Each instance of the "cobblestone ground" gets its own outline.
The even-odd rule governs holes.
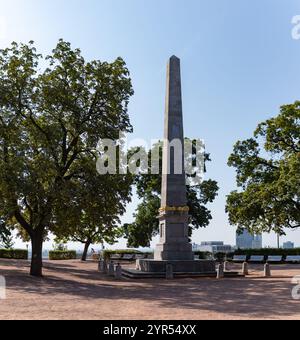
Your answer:
[[[216,319],[300,319],[300,300],[292,299],[292,289],[296,286],[292,282],[293,277],[300,274],[300,265],[281,265],[272,267],[273,278],[267,279],[262,277],[263,266],[250,266],[250,275],[246,278],[217,280],[213,279],[184,279],[171,281],[161,280],[150,280],[136,281],[124,280],[120,282],[97,273],[97,263],[91,262],[83,263],[79,261],[45,262],[44,279],[31,278],[28,274],[29,269],[27,261],[18,261],[0,260],[0,275],[5,277],[7,285],[6,300],[0,300],[0,319],[69,319],[108,320],[112,319],[135,320],[193,320]],[[233,266],[233,269],[238,269],[242,266]]]

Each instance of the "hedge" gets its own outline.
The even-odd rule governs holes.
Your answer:
[[[194,252],[194,254],[195,256],[199,256],[199,259],[204,260],[210,258],[208,257],[212,257],[212,253],[209,252],[205,252],[198,251]]]
[[[77,254],[76,251],[50,251],[49,254],[49,260],[72,260],[77,258]]]
[[[233,253],[233,257],[235,255],[244,255],[249,256],[253,255],[253,256],[257,255],[266,256],[273,256],[271,255],[277,256],[281,256],[285,257],[290,256],[300,256],[300,248],[289,249],[277,248],[266,248],[262,249],[251,249],[237,250]]]
[[[207,259],[212,256],[218,261],[222,262],[223,261],[227,258],[227,259],[231,259],[236,255],[246,255],[248,259],[252,256],[258,256],[256,255],[265,256],[266,259],[269,256],[282,256],[285,258],[288,256],[300,255],[300,248],[291,249],[275,248],[265,248],[261,249],[239,249],[233,252],[225,254],[226,253],[220,253],[212,254],[208,252],[202,252],[198,251],[193,254],[198,255],[200,259]]]
[[[0,249],[0,258],[5,259],[15,259],[24,260],[28,260],[28,250],[14,249]]]

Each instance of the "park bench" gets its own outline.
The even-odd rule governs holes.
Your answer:
[[[121,260],[122,259],[122,255],[120,254],[114,254],[110,256],[110,260],[115,261]]]
[[[288,263],[300,263],[300,256],[293,255],[295,256],[287,256],[285,262]]]
[[[282,263],[283,257],[284,256],[274,256],[270,255],[272,256],[268,256],[267,262],[272,263]]]
[[[127,261],[131,261],[135,259],[135,254],[124,254],[122,258],[122,260]]]
[[[233,258],[233,262],[238,263],[242,263],[246,262],[247,258],[247,256],[243,255],[235,255]]]
[[[265,257],[263,256],[251,256],[249,260],[250,263],[264,263],[265,261]]]
[[[113,254],[110,256],[110,260],[113,261],[134,261],[136,260],[149,258],[149,257],[153,255],[141,254]]]

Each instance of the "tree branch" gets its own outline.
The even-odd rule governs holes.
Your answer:
[[[31,226],[22,215],[18,209],[16,211],[15,209],[14,215],[19,224],[26,230],[28,234],[32,237],[33,231],[32,227]]]

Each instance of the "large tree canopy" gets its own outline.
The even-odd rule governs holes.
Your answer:
[[[32,244],[32,253],[31,275],[42,276],[42,248],[43,240],[55,222],[55,215],[60,209],[60,215],[67,211],[68,203],[65,199],[70,185],[80,191],[79,179],[85,176],[86,161],[94,161],[96,166],[96,145],[100,138],[118,139],[119,131],[132,132],[128,114],[129,99],[133,92],[128,71],[123,60],[119,58],[112,63],[96,61],[86,62],[78,49],[72,49],[69,43],[60,40],[50,55],[45,58],[38,54],[32,42],[27,45],[13,43],[9,48],[0,51],[0,216],[5,216],[9,219],[15,219],[30,237]],[[46,64],[45,70],[40,69]]]
[[[97,175],[94,160],[86,159],[84,176],[78,178],[78,181],[71,181],[64,192],[64,199],[61,206],[55,212],[55,225],[51,230],[56,236],[56,241],[65,243],[69,241],[79,242],[85,245],[82,257],[82,261],[86,261],[88,250],[91,244],[115,243],[118,238],[122,236],[120,229],[120,217],[126,212],[126,204],[130,202],[133,179],[132,174],[122,175],[109,175],[101,176]]]
[[[269,232],[274,231],[278,234],[284,235],[286,228],[300,228],[300,101],[293,104],[282,106],[278,116],[259,125],[254,134],[254,138],[236,143],[228,164],[237,170],[237,183],[241,190],[232,192],[228,197],[226,209],[229,215],[230,223],[241,229],[246,228],[253,233]]]
[[[138,196],[142,201],[139,205],[134,216],[134,222],[130,224],[125,224],[124,227],[125,238],[127,239],[129,247],[149,247],[152,238],[158,235],[159,231],[159,223],[158,216],[161,203],[161,189],[162,175],[146,175],[141,174],[136,177],[135,181]],[[194,230],[207,227],[211,221],[212,217],[210,210],[206,206],[208,203],[213,202],[217,195],[219,189],[217,183],[212,180],[205,180],[201,184],[193,186],[187,185],[187,195],[188,205],[190,209],[190,237]],[[162,153],[161,142],[153,146],[153,148],[160,148],[160,174],[162,173]],[[205,162],[210,161],[209,155],[205,153]],[[149,161],[151,158],[152,150],[149,153]],[[151,160],[149,163],[149,169],[151,169]]]

